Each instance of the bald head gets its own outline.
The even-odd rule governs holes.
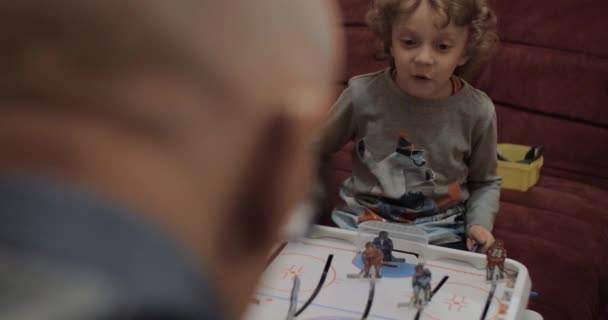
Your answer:
[[[340,45],[334,8],[324,0],[210,1],[22,0],[0,3],[2,66],[3,73],[0,79],[0,169],[16,169],[48,176],[78,184],[131,208],[162,225],[203,264],[211,275],[229,318],[236,318],[243,312],[272,245],[281,238],[280,231],[291,209],[303,201],[312,181],[315,156],[313,143],[315,130],[330,103],[331,92],[338,66]]]
[[[117,105],[121,109],[138,107],[137,95],[148,86],[154,86],[152,79],[169,77],[206,94],[225,95],[228,99],[242,98],[257,106],[280,106],[298,110],[318,105],[315,101],[305,102],[312,96],[290,89],[296,80],[312,90],[330,83],[336,60],[336,35],[332,23],[332,12],[320,1],[182,1],[175,3],[161,0],[139,1],[57,1],[25,0],[14,3],[0,3],[4,26],[0,31],[3,41],[0,45],[5,57],[3,68],[5,76],[0,79],[0,96],[5,97],[36,97],[88,102],[107,102],[104,108]],[[283,90],[285,98],[281,99],[271,93]],[[312,67],[305,61],[314,61],[319,67]],[[150,83],[132,82],[143,78]]]

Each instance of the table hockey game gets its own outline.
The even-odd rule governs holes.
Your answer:
[[[341,320],[362,319],[365,310],[369,309],[366,319],[389,320],[416,319],[417,312],[419,319],[481,319],[486,307],[486,319],[521,319],[529,299],[531,283],[525,266],[508,258],[505,263],[507,279],[496,281],[493,295],[489,298],[492,285],[486,278],[486,255],[429,245],[389,230],[389,234],[394,244],[393,257],[405,258],[405,262],[382,267],[382,277],[374,280],[371,308],[367,308],[370,295],[371,280],[366,278],[351,278],[362,270],[361,251],[364,243],[372,238],[375,231],[357,232],[327,227],[316,226],[309,237],[287,243],[279,247],[261,279],[254,297],[255,302],[249,306],[245,319],[252,320],[290,319],[289,315],[290,305],[299,310],[317,289],[317,296],[296,318],[307,320]],[[421,260],[432,273],[432,288],[436,288],[444,277],[448,277],[421,311],[410,304],[413,295],[412,278],[415,266]],[[322,286],[316,289],[321,278],[329,255],[333,255]],[[299,278],[297,299],[293,299],[292,293],[295,275]]]

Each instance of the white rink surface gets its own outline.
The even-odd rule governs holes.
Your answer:
[[[251,304],[244,319],[251,320],[266,320],[285,319],[289,305],[289,297],[295,273],[300,277],[301,285],[298,301],[298,310],[312,294],[320,278],[328,255],[333,254],[334,258],[323,288],[313,302],[297,319],[308,320],[333,320],[360,319],[366,306],[369,288],[369,281],[365,279],[347,279],[347,274],[359,273],[360,269],[354,263],[354,259],[358,253],[356,246],[346,241],[334,238],[319,238],[290,242],[280,253],[267,269],[260,282],[255,298],[259,299],[260,304]],[[433,274],[432,289],[446,275],[450,277],[425,308],[420,319],[480,319],[491,285],[485,279],[485,269],[479,269],[468,263],[451,259],[431,260],[426,260],[426,266]],[[414,319],[417,310],[412,307],[397,307],[398,303],[409,301],[412,295],[411,277],[383,278],[377,280],[374,302],[367,319],[380,320],[391,320]],[[502,319],[506,316],[498,314],[501,303],[507,311],[510,303],[504,297],[505,290],[512,291],[506,288],[504,282],[499,282],[486,319]],[[416,264],[416,256],[395,252],[394,256],[406,258],[407,262]]]

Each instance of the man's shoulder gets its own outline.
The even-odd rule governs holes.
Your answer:
[[[0,229],[0,287],[13,289],[3,292],[5,299],[0,300],[0,319],[122,319],[120,312],[124,312],[125,303],[130,309],[156,313],[165,308],[173,314],[178,312],[218,319],[221,312],[215,292],[206,278],[200,263],[196,263],[162,228],[126,207],[86,190],[50,178],[33,176],[0,175],[0,206],[11,209],[0,211],[4,223]],[[130,259],[116,259],[117,251]],[[137,246],[124,246],[135,242]]]
[[[0,286],[11,289],[3,292],[4,297],[0,303],[0,319],[98,319],[111,312],[117,305],[120,292],[104,277],[96,273],[87,271],[80,268],[43,257],[25,253],[0,245]]]
[[[141,308],[132,304],[132,297],[125,295],[122,287],[111,278],[89,269],[66,263],[53,259],[16,250],[0,244],[0,287],[10,289],[2,291],[3,297],[0,301],[0,319],[28,320],[33,319],[55,320],[72,319],[125,320],[172,319],[170,320],[218,319],[215,313],[208,315],[181,312],[172,306],[157,305],[153,307],[145,306]]]

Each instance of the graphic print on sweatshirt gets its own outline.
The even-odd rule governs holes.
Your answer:
[[[457,204],[463,199],[459,183],[454,183],[449,186],[447,194],[434,198],[436,187],[433,170],[429,167],[424,155],[424,150],[418,148],[408,140],[407,135],[402,133],[399,137],[394,151],[382,158],[374,157],[364,138],[356,142],[355,149],[356,155],[377,179],[377,184],[367,192],[360,192],[354,195],[354,199],[357,204],[371,210],[389,221],[400,222],[412,222],[438,215],[445,209]]]

